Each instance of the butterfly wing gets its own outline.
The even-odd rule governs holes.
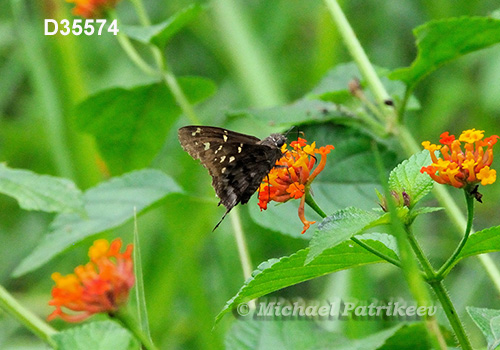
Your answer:
[[[212,184],[220,201],[227,209],[226,215],[238,203],[246,204],[257,189],[263,179],[274,166],[277,160],[281,158],[283,152],[277,147],[260,144],[260,139],[255,137],[220,128],[203,126],[188,126],[180,129],[178,133],[181,145],[193,158],[198,159],[208,170],[212,178]]]

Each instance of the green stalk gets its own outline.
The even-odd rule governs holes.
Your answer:
[[[252,265],[250,256],[243,229],[241,223],[239,208],[234,207],[230,216],[234,234],[239,254],[242,267],[243,273],[245,280],[251,277],[252,270]]]
[[[39,40],[39,34],[40,28],[35,28],[26,8],[27,2],[20,0],[11,0],[11,4],[14,16],[15,28],[18,30],[24,53],[24,61],[30,71],[30,77],[38,98],[41,107],[40,114],[45,120],[45,125],[52,156],[58,175],[71,179],[75,179],[75,174],[65,131],[65,127],[64,114],[60,102],[56,85],[52,77],[50,68],[45,58],[43,42]]]
[[[140,328],[135,321],[123,307],[119,312],[111,315],[110,316],[117,320],[121,323],[134,334],[134,335],[140,342],[145,349],[150,350],[159,350],[145,333],[142,332]]]
[[[57,345],[51,337],[58,332],[32,312],[21,305],[4,287],[0,285],[0,307],[13,316],[38,337],[50,345],[51,347],[56,348]]]
[[[461,241],[453,253],[450,257],[442,266],[437,272],[437,276],[440,280],[445,277],[451,269],[454,264],[456,259],[462,250],[466,243],[470,234],[472,227],[474,211],[474,197],[466,190],[464,190],[466,200],[467,208],[467,223],[465,232],[463,237]]]
[[[280,70],[276,68],[264,47],[251,29],[252,27],[244,9],[239,6],[240,1],[230,0],[215,0],[211,2],[215,18],[215,22],[219,27],[220,36],[231,59],[235,72],[247,94],[253,107],[265,107],[285,103],[287,100],[286,94],[276,73]]]
[[[435,271],[430,262],[426,256],[412,232],[409,226],[405,225],[405,229],[407,236],[408,241],[417,259],[421,265],[425,273],[426,279],[435,279]]]
[[[445,313],[454,331],[458,341],[462,349],[467,350],[471,350],[473,349],[468,337],[451,300],[444,286],[442,281],[434,280],[429,283],[438,298]]]

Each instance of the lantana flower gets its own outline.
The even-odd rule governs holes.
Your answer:
[[[57,307],[48,317],[49,321],[59,317],[68,322],[81,322],[96,313],[103,312],[113,314],[128,300],[129,293],[135,281],[132,258],[132,245],[127,246],[124,253],[119,253],[123,243],[120,239],[116,239],[110,243],[104,239],[98,239],[89,249],[90,262],[85,265],[80,265],[74,269],[74,273],[63,276],[57,272],[51,276],[57,285],[52,289],[52,299],[48,304]],[[76,312],[68,314],[63,308]]]
[[[270,201],[285,202],[291,199],[301,199],[298,214],[303,224],[303,234],[315,221],[306,220],[304,212],[305,201],[310,185],[316,176],[324,169],[328,153],[335,148],[331,144],[324,147],[317,148],[314,141],[310,146],[304,138],[298,138],[298,140],[290,143],[292,150],[287,150],[287,144],[283,145],[282,150],[284,152],[283,156],[276,164],[269,174],[263,181],[259,189],[259,207],[263,210],[267,209],[267,205]],[[317,160],[315,154],[320,155],[319,164],[314,168]]]
[[[100,18],[104,17],[106,12],[111,9],[115,8],[115,7],[119,0],[66,0],[67,2],[74,3],[76,5],[72,12],[75,15],[90,19],[91,18]]]
[[[421,142],[425,149],[429,150],[433,164],[421,168],[421,173],[427,173],[435,181],[441,184],[447,184],[459,188],[464,188],[473,193],[478,184],[485,185],[493,184],[496,180],[496,171],[490,168],[493,161],[493,147],[500,136],[494,135],[484,138],[484,130],[471,129],[462,132],[458,140],[447,132],[441,133],[440,145],[432,144],[428,141]],[[440,151],[442,158],[436,156],[436,151]]]

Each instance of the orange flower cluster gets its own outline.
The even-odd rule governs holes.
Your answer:
[[[76,5],[72,12],[75,15],[90,19],[91,18],[104,18],[107,10],[115,8],[115,7],[119,0],[65,0],[71,3],[75,3]]]
[[[298,212],[299,217],[304,225],[302,234],[316,221],[309,221],[305,219],[304,211],[305,199],[310,185],[314,179],[324,168],[326,163],[327,155],[334,148],[331,144],[324,147],[316,148],[314,141],[310,146],[304,138],[299,138],[291,143],[292,150],[287,150],[287,144],[283,145],[282,150],[284,153],[283,157],[279,160],[269,174],[263,181],[259,189],[259,207],[263,210],[267,209],[267,205],[270,201],[285,202],[291,199],[297,199],[301,198],[301,201]],[[321,158],[317,167],[313,170],[316,160],[315,154],[320,154]]]
[[[135,280],[131,255],[133,247],[128,245],[124,253],[119,253],[123,243],[119,238],[110,243],[105,239],[95,240],[89,251],[90,262],[85,265],[76,267],[73,274],[63,276],[59,273],[53,273],[51,277],[56,282],[56,286],[52,289],[52,300],[48,303],[57,309],[48,316],[49,321],[59,317],[68,322],[80,322],[98,312],[114,313],[127,301],[130,290],[134,284]],[[63,311],[62,307],[80,313],[78,314],[69,314]]]
[[[496,180],[496,171],[490,168],[493,161],[493,146],[497,141],[500,136],[494,135],[483,139],[484,135],[484,130],[471,129],[462,132],[458,140],[447,132],[441,134],[440,145],[431,144],[428,140],[422,143],[425,149],[429,150],[433,164],[421,168],[421,173],[426,173],[430,175],[432,179],[441,184],[448,184],[458,188],[466,187],[472,191],[475,185],[480,182],[483,185],[493,184]],[[434,153],[439,150],[443,158],[437,158]],[[464,144],[464,151],[461,146],[462,141]]]

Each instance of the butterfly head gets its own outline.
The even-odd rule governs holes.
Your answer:
[[[285,135],[279,133],[275,133],[273,134],[272,134],[266,138],[261,140],[259,144],[266,145],[271,147],[275,147],[280,148],[285,144],[287,139]]]

